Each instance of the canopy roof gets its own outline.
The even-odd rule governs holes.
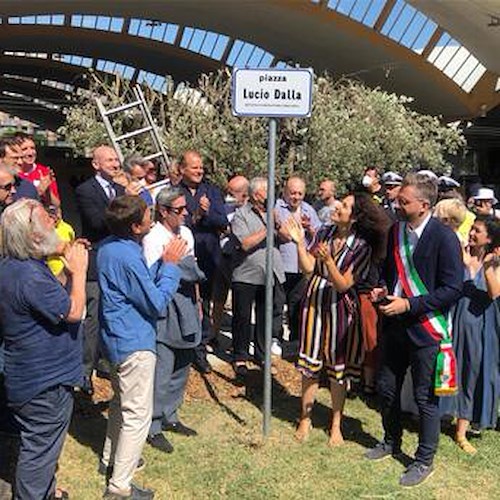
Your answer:
[[[312,66],[317,73],[328,71],[338,77],[345,75],[359,78],[369,85],[414,97],[414,106],[418,111],[443,116],[448,120],[477,116],[500,103],[500,95],[497,91],[500,61],[497,55],[500,44],[500,6],[498,0],[477,0],[466,2],[451,0],[185,0],[100,0],[3,0],[0,36],[4,54],[0,59],[2,74],[60,81],[79,86],[83,81],[79,76],[87,69],[115,73],[161,90],[165,88],[167,75],[175,81],[195,81],[200,74],[222,67],[280,67],[290,65]],[[46,99],[45,87],[41,85],[39,99]]]

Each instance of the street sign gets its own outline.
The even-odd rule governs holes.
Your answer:
[[[234,116],[273,117],[307,117],[311,115],[312,100],[313,70],[308,68],[293,68],[289,69],[237,69],[233,71],[232,86],[232,108]]]
[[[249,117],[269,117],[269,124],[268,159],[266,233],[265,327],[264,399],[263,403],[263,431],[264,437],[268,436],[270,431],[272,402],[271,347],[272,341],[273,309],[274,270],[273,261],[275,228],[274,219],[275,195],[275,174],[276,154],[277,118],[293,117],[297,118],[310,116],[312,107],[313,73],[312,69],[294,68],[290,69],[237,69],[233,71],[232,80],[232,108],[234,116]]]

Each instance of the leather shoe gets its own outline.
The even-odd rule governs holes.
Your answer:
[[[179,421],[175,422],[162,422],[162,430],[173,432],[185,436],[189,437],[198,435],[197,431],[184,425],[182,422]]]
[[[130,493],[125,495],[115,492],[113,492],[108,489],[105,492],[103,498],[105,500],[150,500],[154,498],[154,491],[150,489],[146,488],[142,488],[131,482],[131,488]]]
[[[147,436],[147,442],[154,448],[165,453],[171,453],[175,450],[172,445],[165,437],[161,432],[152,436]]]

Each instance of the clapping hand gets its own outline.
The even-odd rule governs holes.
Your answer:
[[[65,267],[69,274],[74,275],[80,273],[86,274],[88,266],[88,250],[85,244],[77,240],[71,244],[67,245],[63,256],[61,257],[64,263]]]
[[[187,253],[187,242],[183,238],[177,237],[172,240],[167,244],[164,247],[162,255],[162,259],[164,263],[168,263],[177,264]]]
[[[284,223],[285,228],[289,235],[292,240],[297,244],[301,243],[304,239],[304,233],[302,228],[293,216],[290,216]]]
[[[53,178],[52,180],[50,173],[48,175],[42,176],[40,178],[37,188],[39,195],[43,195],[47,190],[52,182]]]
[[[207,214],[210,208],[210,201],[206,195],[202,195],[200,198],[199,203],[199,207],[203,213]]]
[[[125,189],[125,193],[128,195],[137,196],[141,193],[142,189],[142,187],[140,183],[136,181],[132,181],[127,185]]]

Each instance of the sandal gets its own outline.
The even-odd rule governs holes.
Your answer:
[[[312,424],[311,419],[306,417],[307,418],[301,418],[298,425],[297,429],[295,433],[295,439],[301,443],[307,441],[308,437],[309,437],[310,431],[312,428]]]
[[[474,455],[477,453],[477,449],[473,446],[471,444],[467,439],[466,437],[461,437],[455,436],[455,441],[460,448],[466,453],[470,455]]]
[[[61,488],[57,487],[55,491],[50,498],[52,499],[50,500],[69,500],[69,495],[67,491]]]

